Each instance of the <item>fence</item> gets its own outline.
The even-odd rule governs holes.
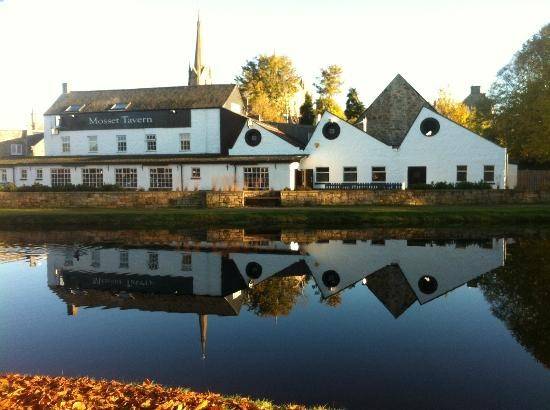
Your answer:
[[[403,183],[390,183],[380,182],[378,183],[325,183],[322,189],[333,190],[337,189],[338,190],[398,190],[403,189]]]
[[[542,189],[550,189],[550,170],[518,170],[517,177],[517,184],[516,189],[520,190],[531,191],[538,191]]]

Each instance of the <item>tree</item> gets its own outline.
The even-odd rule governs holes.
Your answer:
[[[302,291],[306,278],[302,276],[279,277],[275,276],[268,279],[258,284],[248,291],[246,304],[248,305],[248,310],[253,312],[259,316],[287,316],[302,295]]]
[[[259,115],[263,120],[272,121],[283,121],[289,110],[289,102],[292,97],[298,90],[300,78],[297,75],[291,60],[287,56],[265,55],[260,55],[249,61],[242,68],[242,74],[235,79],[243,95],[247,101],[249,113]]]
[[[310,94],[306,93],[304,102],[300,109],[300,124],[307,125],[313,125],[315,121],[315,115],[312,98]]]
[[[500,70],[489,92],[489,96],[494,102],[494,117],[491,131],[497,140],[508,147],[511,158],[526,164],[532,164],[537,165],[550,164],[550,24],[547,24],[536,34],[530,38],[514,56],[511,62]]]
[[[347,95],[346,107],[344,112],[347,119],[351,122],[355,122],[359,117],[365,110],[365,106],[360,100],[356,88],[350,88]]]
[[[448,90],[440,89],[438,97],[434,104],[434,108],[441,114],[446,117],[463,126],[480,135],[486,136],[489,132],[487,131],[490,126],[490,119],[480,111],[476,109],[471,109],[464,103],[453,98]]]
[[[338,104],[335,99],[336,96],[341,93],[341,87],[343,83],[341,78],[342,74],[342,67],[335,65],[331,65],[321,70],[321,75],[318,83],[314,84],[315,87],[319,96],[316,102],[316,111],[319,115],[326,111],[330,111],[332,113],[341,117],[345,117],[342,109]]]

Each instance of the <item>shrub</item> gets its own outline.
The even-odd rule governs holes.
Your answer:
[[[492,187],[491,185],[483,181],[477,182],[459,182],[455,183],[443,182],[433,182],[429,184],[417,184],[409,186],[409,189],[424,190],[476,190],[491,189]]]

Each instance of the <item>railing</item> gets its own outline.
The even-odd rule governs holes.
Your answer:
[[[403,185],[404,184],[400,183],[371,182],[373,183],[328,183],[320,184],[320,189],[333,190],[399,190],[403,189]]]

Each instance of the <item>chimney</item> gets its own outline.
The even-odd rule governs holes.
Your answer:
[[[63,94],[67,94],[68,92],[68,83],[64,82],[62,84],[62,92]]]
[[[480,86],[471,86],[471,93],[472,95],[476,95],[480,94]]]

